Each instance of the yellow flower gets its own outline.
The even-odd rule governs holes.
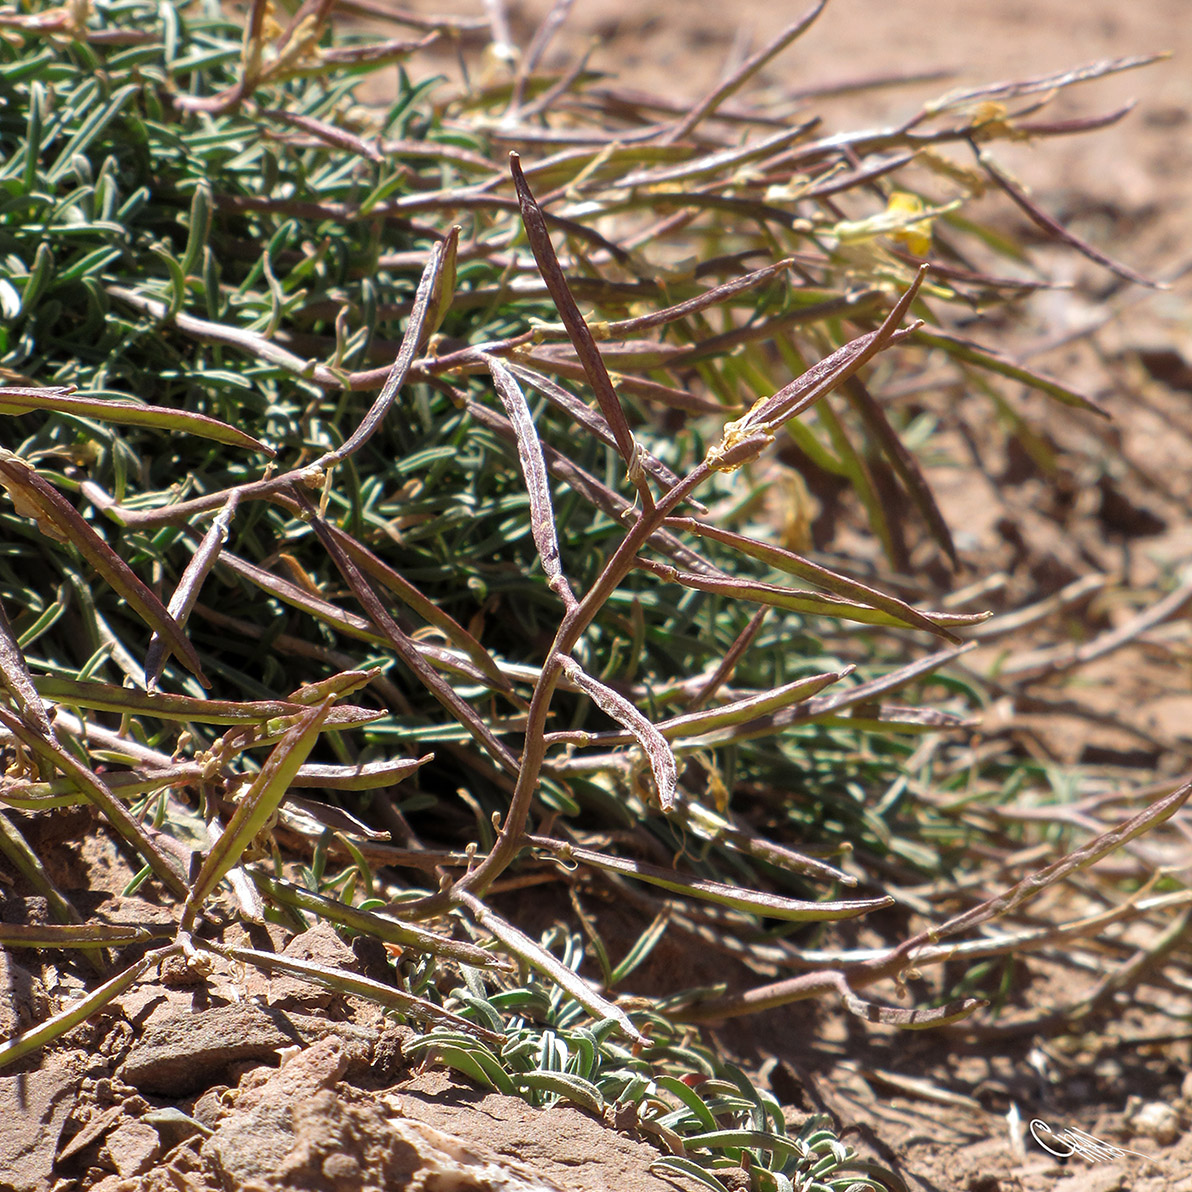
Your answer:
[[[891,239],[905,246],[908,251],[919,257],[925,257],[930,251],[932,243],[932,217],[905,223],[889,233]],[[924,203],[918,196],[905,192],[895,191],[890,196],[887,208],[887,215],[900,220],[908,217],[922,214],[925,209]]]

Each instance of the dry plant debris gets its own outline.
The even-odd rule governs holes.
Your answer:
[[[289,17],[256,0],[241,23],[214,5],[121,1],[6,12],[0,49],[4,278],[0,279],[5,553],[0,560],[5,912],[0,934],[16,982],[58,982],[11,1017],[0,1065],[95,1040],[114,1014],[133,1026],[111,1057],[125,1100],[105,1085],[54,1160],[78,1185],[151,1171],[176,1121],[145,1098],[186,1096],[293,1041],[329,1063],[320,1088],[392,1050],[541,1106],[569,1102],[659,1145],[655,1169],[718,1189],[901,1188],[901,1177],[842,1144],[826,1114],[790,1121],[775,1097],[701,1038],[695,1024],[823,998],[863,1021],[902,1028],[1029,1032],[1079,1022],[1173,956],[1189,914],[1189,891],[1149,853],[1192,789],[1175,781],[1037,809],[1052,773],[1017,749],[972,744],[978,708],[1088,663],[1171,621],[1192,598],[1186,577],[1135,617],[1086,642],[974,664],[972,650],[1079,607],[1098,584],[1085,579],[989,620],[981,590],[948,594],[961,555],[924,467],[993,413],[1045,471],[1046,436],[1015,404],[1024,388],[1093,423],[1098,404],[998,347],[1018,300],[1051,285],[1012,238],[967,214],[986,192],[1002,192],[1052,240],[1133,285],[1154,284],[1058,224],[997,161],[1000,143],[1092,131],[1125,115],[1054,120],[1044,110],[1058,92],[1149,61],[1135,58],[947,95],[897,126],[827,134],[812,115],[741,99],[753,75],[819,17],[822,3],[682,115],[575,70],[557,78],[540,69],[551,25],[511,70],[452,94],[420,78],[419,54],[465,29],[394,14],[415,36],[382,40],[355,33],[318,0]],[[1022,1015],[990,963],[1030,953],[1077,965],[1111,925],[1120,961],[1068,1003]],[[173,1170],[181,1181],[249,1179],[193,1102]],[[63,842],[84,834],[133,871],[99,903],[68,878]],[[365,1178],[294,1149],[273,1174],[298,1186]],[[696,980],[645,993],[664,936],[691,951]],[[825,500],[858,548],[851,558],[828,553],[810,531]],[[399,95],[386,109],[357,102],[360,80],[399,61]],[[123,1113],[129,1130],[98,1167],[67,1172]],[[930,394],[972,389],[947,420]],[[252,1117],[256,1085],[244,1078],[234,1112]],[[363,1101],[335,1128],[368,1134]],[[549,895],[549,925],[518,892]],[[369,1180],[400,1157],[372,1154]]]

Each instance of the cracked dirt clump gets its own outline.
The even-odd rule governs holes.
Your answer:
[[[54,1155],[78,1160],[82,1178],[66,1177],[54,1185],[63,1192],[86,1185],[95,1192],[604,1192],[673,1192],[673,1185],[647,1173],[657,1152],[571,1107],[537,1111],[518,1098],[477,1092],[441,1072],[426,1073],[380,1091],[361,1087],[344,1078],[357,1069],[352,1046],[331,1035],[303,1048],[290,1049],[279,1068],[260,1066],[243,1073],[236,1088],[212,1087],[197,1098],[189,1114],[156,1110],[135,1093],[96,1115],[63,1146],[58,1140],[67,1111],[52,1113],[53,1098],[47,1099],[48,1113],[25,1164],[4,1169],[18,1174],[17,1192],[39,1192],[47,1186]],[[104,1095],[118,1096],[126,1086],[102,1080],[95,1084]],[[186,1136],[166,1150],[177,1129]]]
[[[225,1188],[302,1189],[312,1192],[347,1192],[372,1186],[380,1188],[416,1187],[415,1176],[423,1165],[417,1150],[390,1128],[386,1111],[364,1092],[334,1086],[348,1064],[338,1039],[329,1038],[298,1054],[276,1072],[259,1070],[246,1077],[216,1131],[202,1143],[201,1155]]]

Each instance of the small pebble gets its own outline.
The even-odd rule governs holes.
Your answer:
[[[1181,1131],[1179,1116],[1169,1104],[1162,1102],[1150,1102],[1142,1104],[1129,1118],[1128,1123],[1137,1135],[1153,1139],[1164,1146],[1171,1145],[1179,1138]]]

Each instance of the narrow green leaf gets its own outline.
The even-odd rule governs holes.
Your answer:
[[[683,1137],[687,1148],[697,1147],[712,1150],[734,1150],[757,1149],[771,1151],[780,1162],[799,1153],[797,1146],[792,1139],[769,1131],[721,1129]]]
[[[101,101],[88,106],[84,120],[62,147],[54,164],[48,172],[48,180],[55,185],[71,170],[75,156],[84,153],[91,144],[118,115],[134,96],[142,93],[141,83],[129,83],[119,88],[108,97],[106,103]]]
[[[174,943],[150,953],[88,995],[19,1036],[0,1044],[0,1069],[15,1062],[31,1052],[53,1041],[87,1020],[127,989],[145,973],[171,956],[181,951],[181,944]]]
[[[57,411],[121,425],[140,426],[179,433],[216,441],[273,457],[275,453],[272,448],[233,426],[202,414],[140,404],[132,401],[115,399],[109,400],[75,394],[72,387],[22,388],[0,387],[0,415],[23,415],[35,410]]]
[[[99,274],[111,262],[124,256],[125,251],[122,247],[112,246],[94,250],[64,266],[56,276],[56,280],[63,283],[80,280],[89,276]]]
[[[409,994],[402,990],[347,971],[273,953],[238,947],[229,947],[196,938],[194,945],[233,960],[251,964],[267,972],[283,972],[344,995],[358,996],[388,1007],[418,1021],[447,1024],[471,1036],[499,1045],[505,1042],[504,1036],[486,1029],[429,1001]]]
[[[4,777],[0,779],[0,801],[19,810],[44,810],[86,802],[86,796],[78,792],[78,783],[66,778],[37,782]],[[203,766],[191,763],[146,773],[130,772],[115,772],[106,777],[108,788],[124,801],[172,785],[192,784],[202,778]]]
[[[455,296],[458,243],[461,229],[458,225],[454,225],[449,230],[441,245],[441,262],[435,276],[428,305],[427,322],[427,336],[434,335],[440,328],[450,308]]]
[[[329,697],[304,713],[276,745],[249,789],[243,796],[230,821],[207,855],[187,899],[182,918],[183,929],[188,930],[205,901],[228,871],[240,862],[243,854],[280,805],[298,769],[314,747],[335,697]]]
[[[635,564],[665,580],[699,590],[761,603],[799,613],[839,618],[865,624],[894,626],[924,623],[931,626],[931,631],[954,641],[958,639],[944,628],[947,624],[960,626],[981,623],[991,614],[969,614],[935,613],[929,618],[917,613],[911,619],[847,599],[790,589],[756,581],[714,577],[680,570],[670,565],[639,557]]]
[[[250,701],[212,700],[157,691],[147,692],[93,680],[79,680],[61,676],[40,675],[33,681],[42,697],[57,703],[119,714],[147,715],[158,719],[219,725],[264,724],[276,718],[300,716],[306,707],[297,701]]]
[[[174,319],[184,304],[186,293],[186,279],[179,262],[163,244],[152,244],[150,250],[166,268],[169,278],[169,299],[162,317],[164,321],[170,321]]]
[[[585,980],[525,934],[492,911],[467,891],[457,890],[455,894],[478,924],[494,936],[514,955],[561,987],[568,993],[596,1019],[613,1019],[622,1033],[633,1042],[644,1044],[649,1041],[635,1026],[623,1010],[596,992]]]
[[[415,1049],[430,1053],[435,1060],[462,1073],[481,1087],[509,1096],[516,1095],[516,1089],[500,1060],[485,1048],[474,1044],[469,1045],[442,1041],[432,1035],[415,1043],[414,1047],[404,1049],[407,1055]]]
[[[141,618],[161,635],[204,687],[209,685],[194,647],[163,604],[61,494],[24,461],[6,451],[0,458],[0,483],[5,486],[22,516],[32,517],[44,534],[64,542],[70,542]]]
[[[1107,412],[1083,395],[1052,379],[1015,364],[1001,356],[992,349],[963,338],[935,329],[930,330],[920,327],[910,333],[917,342],[942,350],[955,359],[993,372],[1038,390],[1066,405],[1108,418]]]
[[[672,1172],[692,1179],[715,1192],[728,1192],[728,1187],[712,1173],[693,1160],[681,1156],[667,1155],[654,1160],[650,1165],[650,1170],[663,1173]]]
[[[811,676],[785,684],[771,691],[749,696],[703,711],[688,713],[659,722],[654,726],[667,741],[691,738],[724,727],[742,723],[781,709],[812,696],[852,673],[853,667],[834,672]],[[632,733],[561,731],[547,735],[548,743],[568,743],[614,745],[631,743],[635,739]]]
[[[23,653],[18,643],[2,603],[0,603],[0,682],[6,687],[23,714],[43,736],[52,738],[54,734],[44,703],[28,670]]]
[[[388,916],[356,908],[274,877],[254,866],[249,871],[259,890],[268,898],[338,924],[351,930],[384,941],[446,958],[477,968],[508,968],[508,964],[495,954],[477,946],[434,933]]]
[[[518,1084],[521,1088],[550,1093],[562,1099],[568,1100],[596,1115],[603,1115],[605,1107],[605,1101],[598,1088],[590,1081],[571,1073],[541,1070],[518,1075]]]
[[[73,923],[53,925],[26,925],[0,924],[0,946],[11,948],[71,948],[116,947],[146,942],[172,934],[171,929],[160,929],[156,932],[148,927],[117,924],[89,923]]]
[[[670,1093],[674,1097],[681,1102],[706,1132],[718,1130],[718,1124],[713,1114],[697,1091],[676,1077],[664,1074],[655,1078],[655,1082],[659,1088]]]
[[[46,92],[41,82],[34,81],[30,86],[28,114],[23,157],[24,161],[20,183],[22,193],[27,194],[33,191],[37,181],[39,162],[42,145],[43,122],[47,105]]]
[[[54,268],[54,258],[52,249],[47,242],[43,241],[38,244],[33,263],[21,292],[20,314],[28,315],[36,309],[39,299],[53,276]],[[107,253],[120,250],[109,249],[101,251]]]
[[[180,266],[184,278],[188,278],[195,272],[209,237],[213,200],[211,184],[207,178],[200,178],[195,187],[189,214],[187,244]]]
[[[664,908],[645,929],[610,974],[608,982],[610,987],[616,986],[645,961],[661,939],[670,923],[671,916],[669,910]]]
[[[771,1115],[760,1090],[741,1068],[729,1061],[725,1061],[724,1069],[731,1083],[751,1107],[752,1129],[765,1131],[769,1128]],[[770,1098],[774,1121],[781,1126],[783,1122],[780,1106]]]
[[[762,892],[687,875],[643,862],[602,853],[539,836],[529,836],[527,840],[536,847],[546,849],[562,862],[585,864],[661,887],[679,895],[709,901],[747,913],[793,921],[826,920],[849,918],[893,905],[894,900],[888,897],[859,900],[810,902]]]

